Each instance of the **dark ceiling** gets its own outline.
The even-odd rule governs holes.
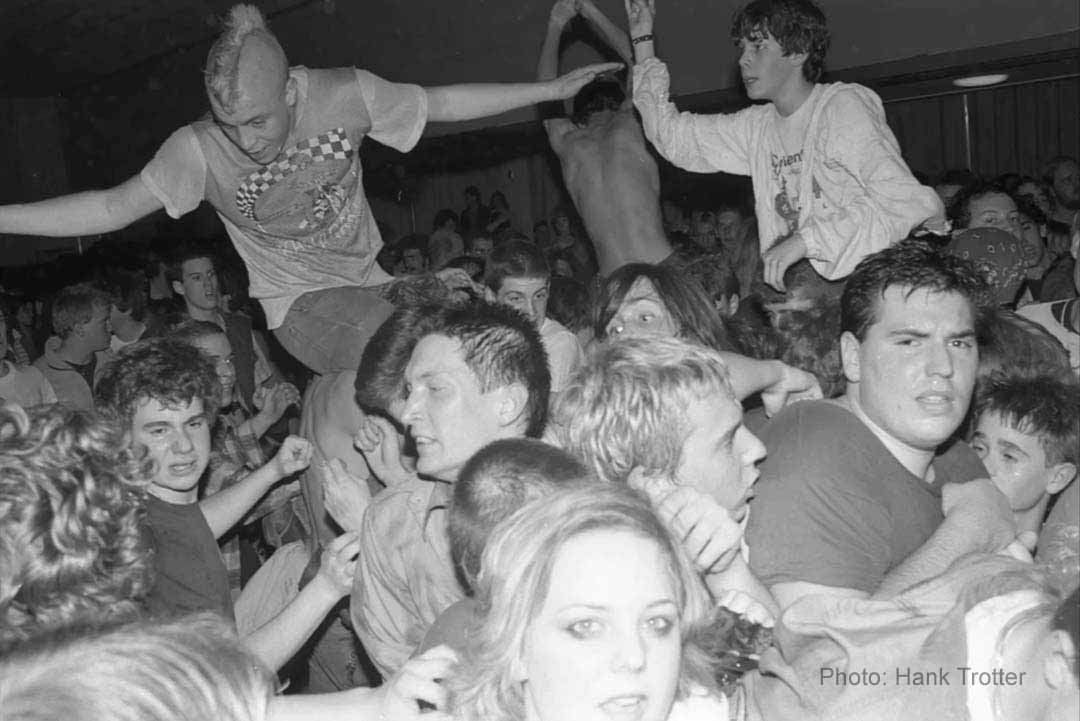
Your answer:
[[[216,36],[221,16],[234,1],[226,0],[0,0],[0,96],[37,96],[57,94],[184,50],[208,44]],[[327,4],[327,0],[262,0],[258,4],[271,21],[278,14],[306,6]]]

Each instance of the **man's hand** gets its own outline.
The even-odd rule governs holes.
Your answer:
[[[354,438],[354,445],[363,455],[373,475],[387,487],[399,485],[413,478],[414,474],[407,469],[402,462],[402,454],[401,439],[396,429],[390,421],[382,417],[374,415],[366,415]]]
[[[782,367],[781,379],[777,382],[761,391],[761,397],[766,417],[772,417],[786,405],[803,400],[818,399],[824,396],[817,378],[810,373],[786,364],[781,363]]]
[[[716,600],[716,604],[730,610],[737,615],[742,616],[753,622],[769,628],[774,626],[776,620],[772,612],[756,599],[741,590],[729,590],[719,595]]]
[[[1017,529],[1013,513],[1007,497],[988,479],[977,479],[961,484],[946,484],[942,489],[942,509],[947,522],[962,524],[961,528],[970,531],[975,550],[989,553],[995,553],[1004,549],[1017,540]]]
[[[551,25],[559,28],[563,28],[571,21],[578,11],[578,4],[573,0],[557,0],[551,8],[549,21]]]
[[[299,405],[301,396],[298,390],[293,384],[286,382],[281,382],[263,391],[256,391],[253,401],[262,414],[266,417],[270,425],[277,422],[289,407],[294,404]]]
[[[283,479],[307,468],[311,461],[313,450],[311,443],[302,437],[290,435],[286,437],[278,451],[271,462],[274,466],[276,478]]]
[[[588,65],[574,70],[548,82],[552,95],[550,100],[562,100],[574,97],[580,89],[604,73],[615,71],[624,67],[623,63],[616,63],[608,62]]]
[[[653,33],[655,13],[655,0],[624,0],[629,24],[629,33],[632,38]]]
[[[321,557],[317,577],[322,579],[337,594],[337,598],[341,598],[350,593],[353,584],[356,567],[356,559],[361,549],[359,534],[355,532],[348,532],[336,538],[325,548]]]
[[[370,490],[365,479],[358,478],[349,472],[342,459],[334,458],[327,464],[319,466],[322,472],[324,504],[326,510],[344,531],[360,531],[364,514],[371,501]]]
[[[450,716],[445,712],[449,693],[441,682],[449,676],[458,660],[456,654],[448,646],[437,646],[406,662],[399,672],[379,689],[383,695],[378,718],[397,721],[450,721]],[[422,701],[435,707],[434,711],[426,710],[422,711],[418,703]]]
[[[744,530],[728,511],[711,498],[691,487],[677,486],[670,482],[644,476],[640,468],[635,468],[628,480],[629,485],[642,491],[648,496],[660,518],[679,540],[701,573],[716,573],[726,568],[740,551],[740,542]]]
[[[784,274],[789,267],[806,256],[807,249],[805,243],[797,232],[796,234],[778,243],[768,250],[763,257],[764,271],[764,280],[768,285],[781,292],[786,292],[783,280]]]

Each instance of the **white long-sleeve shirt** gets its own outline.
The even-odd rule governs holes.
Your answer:
[[[845,278],[862,258],[900,240],[920,225],[945,232],[944,209],[935,191],[916,182],[901,155],[899,146],[887,123],[879,96],[861,85],[840,83],[819,84],[791,119],[781,117],[772,104],[756,105],[732,114],[700,115],[679,111],[669,99],[669,75],[665,64],[654,57],[634,66],[634,102],[641,115],[646,137],[669,162],[694,173],[724,172],[752,177],[762,254],[778,240],[797,232],[806,243],[807,257],[820,275],[831,280]],[[803,139],[791,147],[792,122],[802,121],[793,131]]]

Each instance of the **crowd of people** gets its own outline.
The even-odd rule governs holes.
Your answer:
[[[1075,158],[1053,157],[1040,177],[949,171],[929,180],[908,169],[875,93],[858,85],[821,82],[830,33],[812,0],[756,0],[737,12],[731,30],[751,108],[724,116],[681,114],[668,98],[668,69],[654,54],[653,0],[626,0],[626,30],[587,0],[556,0],[543,39],[535,83],[425,87],[388,82],[362,70],[292,68],[256,8],[234,6],[206,64],[211,118],[178,129],[139,175],[115,188],[0,208],[0,232],[42,235],[108,233],[160,208],[176,217],[209,200],[232,242],[98,243],[86,255],[9,276],[0,328],[0,714],[5,720],[360,719],[747,721],[922,718],[1055,721],[1080,715],[1080,174]],[[471,119],[538,102],[569,200],[531,228],[519,228],[503,193],[465,188],[462,209],[439,209],[428,233],[399,236],[375,222],[363,193],[357,148],[364,136],[408,151],[428,120]],[[753,195],[694,208],[662,193],[654,153],[689,171],[749,175]],[[630,67],[621,82],[614,62],[558,74],[562,34],[578,21]]]

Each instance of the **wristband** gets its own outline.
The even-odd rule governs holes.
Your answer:
[[[640,43],[649,42],[654,41],[654,34],[650,33],[632,38],[632,45],[636,45]]]

